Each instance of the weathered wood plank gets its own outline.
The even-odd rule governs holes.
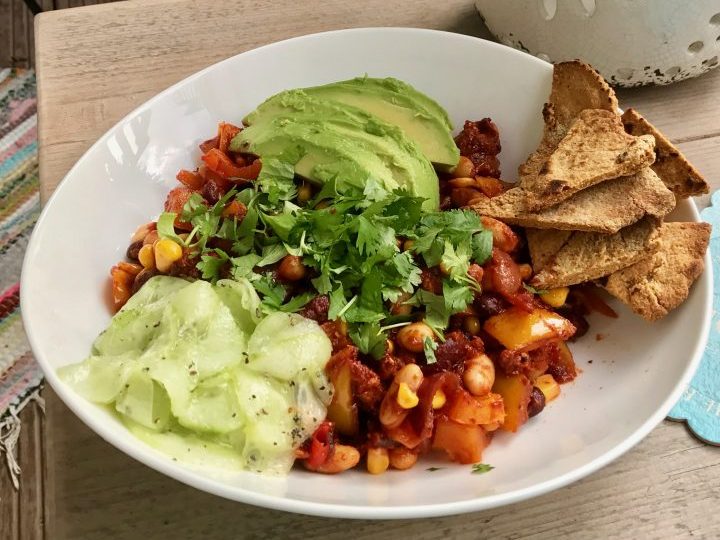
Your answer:
[[[18,540],[19,528],[19,495],[12,483],[9,471],[3,458],[0,462],[0,540]]]
[[[30,56],[27,37],[28,31],[28,19],[32,19],[32,15],[21,0],[14,0],[12,3],[12,23],[13,27],[12,38],[12,54],[13,66],[27,68],[30,64]]]
[[[13,48],[12,43],[13,28],[12,7],[14,0],[0,0],[0,67],[8,67],[12,66],[12,52]]]
[[[18,447],[18,461],[22,471],[22,481],[19,496],[19,540],[39,540],[43,539],[44,503],[43,482],[44,466],[43,425],[44,419],[41,407],[33,401],[21,413],[22,429]]]

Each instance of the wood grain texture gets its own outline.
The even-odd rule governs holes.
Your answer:
[[[46,394],[44,491],[45,537],[54,539],[255,538],[397,538],[414,537],[420,539],[461,538],[553,539],[558,538],[719,538],[720,518],[716,508],[720,495],[720,451],[695,441],[680,424],[664,422],[633,450],[608,467],[578,483],[542,497],[497,510],[446,518],[409,521],[338,521],[260,509],[216,498],[175,482],[143,466],[108,445],[88,429],[48,390]],[[83,151],[127,112],[159,91],[195,71],[221,59],[268,42],[327,29],[366,26],[421,26],[477,34],[484,32],[469,0],[405,0],[391,3],[383,0],[308,2],[258,0],[213,3],[213,10],[199,0],[146,0],[142,2],[103,5],[40,15],[36,20],[40,123],[41,182],[44,200]],[[715,124],[720,114],[720,70],[668,88],[637,89],[619,92],[622,106],[634,106],[680,145],[715,188],[720,187],[720,135]],[[230,26],[238,30],[215,40],[217,29]],[[19,514],[20,501],[9,510]],[[6,515],[0,507],[0,525]]]
[[[43,440],[44,432],[43,428],[44,418],[41,408],[33,401],[19,415],[23,427],[17,447],[18,462],[22,470],[21,490],[17,491],[13,488],[8,470],[4,461],[0,461],[0,540],[39,540],[44,536],[43,523],[45,512],[44,508],[43,477],[44,473],[43,460],[44,449]]]

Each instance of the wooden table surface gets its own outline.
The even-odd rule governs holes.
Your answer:
[[[266,510],[224,500],[179,484],[128,458],[95,435],[70,413],[50,389],[46,389],[47,412],[43,418],[37,407],[26,409],[19,457],[24,470],[22,492],[13,493],[4,470],[0,474],[0,538],[96,539],[212,538],[348,538],[412,537],[426,539],[455,538],[716,538],[720,536],[720,450],[697,442],[680,423],[663,422],[640,444],[610,466],[569,487],[532,500],[499,509],[454,517],[409,521],[339,521]],[[41,14],[36,20],[42,198],[46,198],[84,150],[126,113],[165,87],[214,62],[262,44],[297,35],[330,29],[367,26],[406,26],[436,28],[477,35],[487,35],[469,0],[368,0],[363,2],[274,0],[204,2],[197,0],[146,0],[142,2],[123,2]],[[679,145],[715,188],[720,187],[720,69],[702,77],[663,88],[647,88],[620,92],[621,106],[638,108]]]

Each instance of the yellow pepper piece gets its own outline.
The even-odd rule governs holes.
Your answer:
[[[566,301],[569,291],[569,287],[560,287],[558,288],[554,288],[539,294],[540,298],[546,303],[552,307],[558,308],[562,306]]]

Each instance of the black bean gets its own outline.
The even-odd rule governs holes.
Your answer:
[[[545,405],[545,397],[542,391],[538,387],[533,387],[527,409],[529,417],[533,417],[540,413],[544,409]]]
[[[505,310],[507,306],[507,302],[502,298],[500,296],[493,293],[484,292],[474,301],[474,306],[482,318],[486,318],[497,314]]]
[[[143,245],[143,241],[140,240],[135,242],[131,243],[127,249],[126,254],[127,258],[133,261],[138,261],[138,256],[139,252]]]
[[[132,293],[133,294],[137,293],[144,284],[152,277],[157,274],[154,270],[144,269],[138,273],[134,280],[133,284]]]

